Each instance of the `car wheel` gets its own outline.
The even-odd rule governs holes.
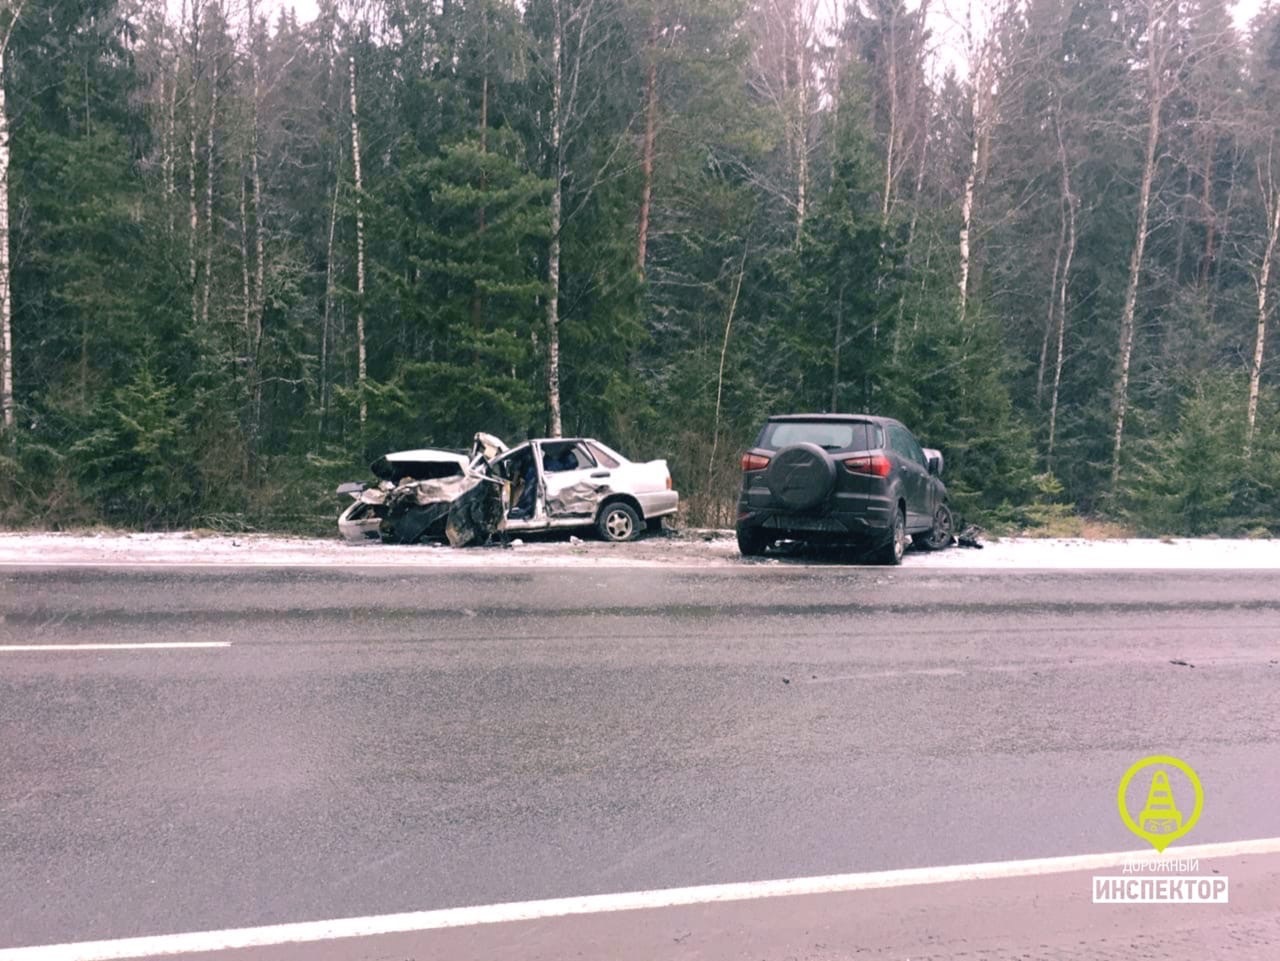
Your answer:
[[[632,540],[636,537],[641,525],[640,519],[636,511],[625,502],[616,501],[605,506],[596,522],[597,531],[604,540],[612,542],[623,542]]]
[[[882,564],[892,566],[901,565],[907,542],[905,519],[904,512],[900,509],[895,511],[893,525],[890,537],[880,549],[877,555],[877,560]]]
[[[769,544],[769,539],[761,529],[752,527],[739,527],[736,532],[740,554],[745,557],[754,557],[763,555]]]
[[[914,542],[930,551],[941,550],[951,545],[954,526],[953,518],[949,508],[946,504],[941,504],[935,512],[932,527],[929,531],[914,536]]]

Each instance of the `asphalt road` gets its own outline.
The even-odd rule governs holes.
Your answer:
[[[1125,850],[1140,846],[1116,815],[1116,781],[1137,758],[1172,753],[1194,765],[1205,787],[1204,813],[1188,843],[1280,837],[1280,574],[1239,572],[971,572],[747,566],[728,570],[595,569],[520,571],[0,569],[0,646],[219,642],[224,648],[0,651],[0,948],[669,887]]]

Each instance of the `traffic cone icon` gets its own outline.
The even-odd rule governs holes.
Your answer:
[[[1152,833],[1160,834],[1171,833],[1181,829],[1183,819],[1174,801],[1167,773],[1163,768],[1155,772],[1145,805],[1138,820],[1139,827]]]

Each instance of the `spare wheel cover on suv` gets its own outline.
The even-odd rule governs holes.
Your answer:
[[[803,510],[815,507],[824,502],[832,490],[835,479],[835,464],[819,446],[809,443],[801,443],[781,450],[772,459],[766,473],[766,482],[775,500],[785,507],[795,510]]]

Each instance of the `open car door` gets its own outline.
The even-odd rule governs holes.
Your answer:
[[[539,440],[543,470],[548,520],[552,525],[592,523],[601,503],[613,491],[610,483],[611,471],[597,463],[587,444],[580,440]]]
[[[489,468],[489,474],[505,484],[503,529],[510,531],[543,529],[547,526],[547,520],[541,458],[537,444],[527,442],[498,455]]]

